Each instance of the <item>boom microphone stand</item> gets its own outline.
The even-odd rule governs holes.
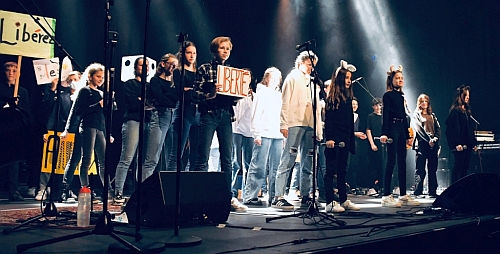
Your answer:
[[[103,212],[99,218],[94,230],[87,231],[52,239],[42,241],[30,244],[22,244],[17,246],[17,252],[19,253],[32,248],[46,245],[89,235],[108,235],[115,239],[125,246],[131,251],[135,253],[143,251],[136,246],[128,242],[116,234],[120,234],[128,236],[134,236],[134,234],[127,233],[114,230],[111,221],[111,216],[107,209],[108,201],[107,193],[109,185],[108,171],[110,167],[105,167],[103,193],[102,197],[103,203]],[[106,86],[105,91],[108,91],[108,96],[104,98],[108,113],[106,130],[108,131],[106,135],[106,142],[109,147],[110,140],[110,128],[112,108],[112,92],[108,84],[107,73],[105,76],[105,82]],[[112,1],[106,1],[105,12],[106,10],[105,23],[105,67],[107,64],[107,48],[109,44],[109,20],[112,18],[109,15],[109,7],[113,4]],[[162,247],[150,250],[151,253],[163,251]],[[106,152],[106,157],[109,157],[108,152]],[[107,160],[106,164],[109,164],[109,160]],[[109,69],[105,68],[106,72]]]
[[[180,182],[182,163],[183,146],[182,146],[181,142],[183,130],[184,108],[185,95],[184,88],[185,66],[186,59],[185,58],[186,45],[185,41],[186,41],[188,35],[181,32],[178,37],[178,42],[181,43],[181,72],[179,88],[181,94],[179,102],[178,118],[179,122],[179,129],[177,139],[177,147],[173,149],[177,149],[177,156],[176,160],[177,164],[176,177],[176,184],[175,188],[176,192],[175,197],[175,203],[174,224],[175,222],[174,231],[174,235],[168,238],[166,242],[166,247],[186,247],[193,246],[201,244],[202,240],[201,238],[194,236],[189,236],[187,237],[179,235],[180,223],[179,214],[180,216],[180,201],[181,197],[180,188]]]
[[[3,234],[8,234],[15,230],[24,226],[34,221],[40,220],[42,218],[60,216],[54,203],[54,193],[56,192],[53,187],[55,180],[55,173],[58,159],[60,138],[57,134],[59,125],[60,111],[60,103],[62,76],[62,65],[63,59],[66,55],[73,63],[73,58],[55,38],[40,22],[40,18],[34,17],[28,9],[18,0],[17,1],[20,5],[43,31],[53,40],[55,45],[59,48],[59,65],[58,82],[56,87],[55,114],[54,133],[52,145],[52,153],[51,170],[49,182],[47,184],[45,192],[51,187],[51,191],[48,196],[49,196],[48,202],[45,202],[45,208],[43,209],[41,214],[31,218],[18,225],[3,230]],[[18,63],[18,72],[20,72],[20,63]],[[75,64],[79,69],[80,67],[75,61]],[[50,144],[50,136],[48,143]],[[55,33],[49,25],[51,30]]]
[[[310,40],[304,44],[310,60],[313,70],[315,78],[313,81],[312,77],[309,82],[309,87],[313,89],[312,103],[313,119],[313,146],[312,169],[312,200],[309,202],[307,210],[303,212],[271,218],[266,218],[266,222],[268,222],[279,219],[291,217],[310,218],[313,222],[318,223],[328,220],[341,226],[345,226],[345,222],[336,219],[331,215],[324,213],[319,212],[319,209],[316,203],[316,190],[317,158],[317,148],[318,142],[316,134],[317,129],[316,125],[317,121],[317,85],[314,81],[317,79],[321,86],[323,84],[319,80],[315,65],[313,56],[310,53],[309,46],[313,40]],[[317,220],[314,218],[319,216],[320,220]],[[296,48],[299,51],[301,47],[300,46]]]

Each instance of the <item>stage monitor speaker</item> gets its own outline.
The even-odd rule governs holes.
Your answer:
[[[180,206],[179,221],[181,225],[194,222],[197,220],[207,221],[215,223],[221,223],[226,221],[230,212],[231,193],[229,192],[224,172],[181,172],[180,179]],[[175,225],[175,213],[176,209],[175,204],[176,172],[156,172],[142,183],[141,208],[141,225],[151,227],[166,227]],[[136,220],[137,192],[134,192],[125,206],[124,210],[130,224],[135,224]]]
[[[438,207],[449,210],[453,212],[462,213],[487,214],[494,214],[499,212],[500,200],[500,178],[498,174],[486,173],[476,173],[465,176],[447,188],[433,203],[433,207]]]

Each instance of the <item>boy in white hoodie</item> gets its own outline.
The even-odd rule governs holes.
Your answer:
[[[286,181],[298,154],[300,154],[300,194],[302,197],[302,204],[307,204],[310,199],[310,195],[312,184],[312,174],[313,136],[318,140],[322,140],[322,132],[321,111],[320,107],[316,107],[316,111],[313,112],[312,104],[315,97],[315,103],[319,106],[319,87],[314,88],[315,84],[312,80],[310,75],[313,69],[313,63],[317,64],[318,58],[312,51],[303,51],[297,57],[295,61],[295,67],[286,78],[283,84],[282,93],[282,106],[280,118],[280,131],[287,140],[281,158],[276,177],[276,182],[274,200],[271,207],[289,211],[295,207],[283,198],[285,190]],[[313,133],[314,122],[313,114],[316,114],[316,133]],[[316,91],[316,96],[312,96],[314,91]]]

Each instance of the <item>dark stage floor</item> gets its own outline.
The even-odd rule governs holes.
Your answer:
[[[336,214],[332,221],[320,221],[320,217],[308,218],[284,218],[266,223],[266,218],[290,214],[290,212],[280,212],[270,208],[258,208],[250,207],[247,213],[231,213],[226,224],[220,225],[193,223],[189,226],[180,229],[179,235],[183,237],[195,236],[202,239],[202,244],[193,247],[177,248],[168,248],[162,253],[364,253],[499,253],[500,248],[500,215],[467,215],[440,213],[419,214],[435,200],[427,198],[418,199],[421,203],[420,207],[381,208],[379,199],[366,196],[349,196],[350,199],[361,207],[361,211]],[[110,245],[121,247],[117,240],[107,235],[91,235],[30,249],[25,253],[106,253]],[[71,229],[59,227],[42,227],[38,226],[13,231],[9,234],[0,235],[0,253],[16,253],[16,246],[83,232],[79,229]],[[140,243],[165,242],[175,234],[172,228],[162,229],[146,228],[142,227],[141,232],[145,237]],[[15,203],[2,199],[0,203],[0,210],[37,208],[40,204],[32,199]],[[136,226],[115,222],[114,229],[133,233]],[[56,204],[60,212],[67,204]],[[133,237],[123,237],[128,241],[134,242]],[[2,225],[1,230],[7,228]]]

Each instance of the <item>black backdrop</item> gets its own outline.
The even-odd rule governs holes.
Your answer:
[[[341,58],[356,65],[358,70],[353,77],[365,76],[366,85],[375,96],[382,96],[385,88],[384,73],[369,75],[375,68],[374,51],[368,49],[369,42],[380,38],[367,38],[361,30],[359,21],[362,15],[351,8],[354,0],[316,1],[270,1],[262,0],[250,1],[236,0],[206,1],[186,0],[180,1],[152,0],[148,44],[148,56],[158,60],[163,53],[178,51],[177,35],[181,31],[190,35],[188,39],[197,43],[199,63],[212,59],[207,46],[214,37],[223,35],[232,37],[234,47],[229,61],[232,66],[251,68],[259,80],[267,66],[276,66],[286,75],[292,67],[296,54],[294,46],[310,39],[316,39],[319,58],[318,71],[322,79],[329,79]],[[430,96],[436,113],[443,126],[452,100],[455,88],[462,84],[471,86],[471,103],[474,115],[481,123],[479,130],[490,130],[500,134],[500,115],[497,111],[499,88],[500,63],[499,34],[500,15],[497,1],[491,0],[482,1],[462,0],[453,1],[411,0],[388,1],[388,10],[396,27],[394,36],[402,58],[400,64],[404,65],[406,75],[411,75],[411,79],[406,79],[406,90],[415,93],[415,97],[424,92]],[[57,18],[56,37],[82,68],[93,62],[104,62],[104,9],[106,1],[48,0],[31,1],[19,0],[32,14]],[[110,10],[111,19],[110,28],[120,34],[114,60],[119,78],[121,56],[142,54],[146,0],[116,0]],[[21,86],[26,87],[30,93],[35,112],[40,88],[36,86],[30,58],[24,58],[22,69]],[[120,129],[123,107],[114,116],[113,134],[117,140],[110,149],[115,155],[113,165],[117,163],[121,147]],[[362,128],[367,114],[371,112],[371,97],[356,84],[355,94],[359,99]],[[321,9],[329,2],[333,2],[337,11],[327,15],[335,18],[336,22],[327,23],[320,16]],[[0,8],[7,11],[26,12],[17,1],[7,1]],[[115,82],[118,105],[122,104],[121,91],[121,82],[118,77]],[[0,55],[0,61],[16,60],[15,56]],[[279,6],[287,6],[288,14],[283,17],[284,11],[278,11]],[[448,153],[444,142],[444,156]],[[412,109],[416,102],[409,102]]]

